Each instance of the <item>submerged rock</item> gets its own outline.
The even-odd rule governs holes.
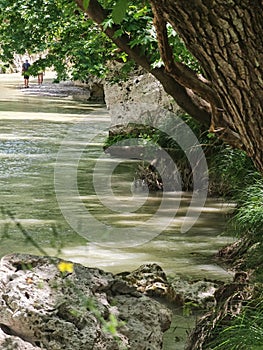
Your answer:
[[[70,263],[65,265],[62,273],[57,266],[62,260],[28,255],[15,254],[4,257],[1,261],[0,274],[0,324],[2,331],[0,335],[0,348],[28,350],[38,349],[57,350],[77,350],[128,349],[137,350],[146,349],[155,350],[162,349],[162,342],[163,332],[170,327],[171,313],[166,307],[136,291],[135,287],[129,285],[119,277],[99,269],[85,267],[79,264],[74,264],[74,272]]]

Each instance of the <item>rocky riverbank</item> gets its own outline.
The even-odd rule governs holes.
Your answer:
[[[172,313],[164,304],[168,302],[181,307],[185,302],[190,302],[197,307],[203,307],[208,301],[212,304],[217,285],[213,282],[198,282],[192,283],[178,279],[172,282],[168,280],[163,270],[156,264],[143,265],[133,272],[115,275],[98,269],[90,268],[53,258],[18,254],[14,254],[2,258],[0,270],[0,289],[1,299],[0,318],[1,322],[0,341],[1,348],[6,349],[17,345],[16,349],[27,350],[47,349],[54,350],[120,349],[126,349],[139,350],[144,349],[155,350],[162,349],[163,337],[164,333],[170,326]]]
[[[1,348],[5,349],[16,344],[18,349],[46,349],[54,350],[65,349],[69,350],[106,349],[130,349],[135,350],[148,349],[155,350],[162,348],[163,332],[168,329],[171,321],[171,313],[166,307],[154,300],[136,291],[135,287],[128,285],[123,279],[98,269],[93,269],[52,258],[26,255],[11,255],[1,259],[0,280],[1,306],[0,310],[1,330]]]

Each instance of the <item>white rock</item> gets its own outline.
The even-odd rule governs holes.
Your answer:
[[[135,350],[148,349],[155,350],[162,349],[162,342],[163,332],[170,326],[171,312],[159,303],[139,293],[132,287],[118,277],[98,269],[88,268],[78,264],[74,264],[74,272],[63,275],[58,269],[57,265],[60,260],[20,254],[6,256],[1,260],[0,275],[0,322],[2,330],[0,337],[0,348],[7,349],[2,346],[11,342],[17,342],[18,349],[29,350],[37,349],[58,350],[90,350],[109,350],[130,349]],[[118,339],[104,329],[113,313],[119,322],[116,335]]]

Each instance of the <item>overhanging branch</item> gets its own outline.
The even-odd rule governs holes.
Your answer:
[[[158,79],[163,86],[164,90],[174,98],[178,105],[194,118],[200,122],[209,125],[211,118],[211,113],[203,106],[196,104],[197,99],[192,98],[192,94],[188,94],[187,88],[184,84],[183,80],[179,81],[173,75],[161,68],[153,69],[147,56],[142,54],[142,48],[138,45],[132,48],[129,46],[130,40],[128,35],[124,34],[120,36],[116,37],[115,32],[120,27],[116,25],[103,29],[102,24],[107,19],[108,13],[99,3],[97,0],[90,0],[88,8],[86,10],[83,5],[83,0],[75,0],[77,4],[93,21],[99,25],[102,31],[122,50],[127,53],[129,57],[135,61],[139,65],[152,74]]]

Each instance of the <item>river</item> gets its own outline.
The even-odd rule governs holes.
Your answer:
[[[219,199],[208,198],[199,219],[187,233],[180,233],[180,224],[184,217],[191,197],[191,193],[181,193],[175,198],[180,205],[173,220],[166,211],[160,215],[160,223],[154,222],[156,230],[151,236],[151,225],[147,226],[148,218],[158,211],[162,198],[161,194],[149,194],[145,203],[140,210],[108,210],[107,203],[112,204],[113,198],[111,193],[104,204],[96,192],[98,185],[94,184],[94,168],[103,153],[102,146],[106,136],[110,118],[105,105],[88,102],[79,94],[72,90],[65,84],[63,88],[51,86],[52,74],[48,72],[42,87],[37,87],[36,80],[32,80],[30,89],[23,89],[23,82],[18,74],[0,75],[1,92],[0,101],[0,176],[2,213],[0,218],[1,236],[0,255],[18,252],[40,254],[39,249],[30,243],[16,223],[20,223],[36,244],[48,254],[78,262],[91,267],[95,266],[114,273],[133,270],[145,263],[158,263],[168,275],[187,276],[191,278],[205,278],[227,280],[232,276],[216,263],[212,255],[220,248],[233,240],[223,234],[226,215],[232,207]],[[127,206],[131,198],[131,189],[135,168],[134,161],[118,163],[111,176],[111,182],[114,189],[114,200],[119,196],[121,200],[120,206]],[[102,238],[107,230],[116,230],[121,227],[127,236],[132,234],[142,221],[146,239],[130,245],[119,246],[116,237],[113,245],[103,244]],[[81,207],[70,187],[67,193],[69,170],[76,166],[77,184]],[[104,174],[100,169],[100,184],[105,183],[107,175],[107,166]],[[81,216],[87,216],[84,227],[77,228]],[[105,155],[104,163],[110,164],[117,161]],[[165,229],[165,220],[170,223]],[[58,179],[53,179],[55,171]],[[173,349],[167,345],[165,350]],[[56,94],[56,89],[60,89],[60,93]],[[177,349],[183,348],[178,344]],[[170,194],[174,201],[174,194]],[[10,216],[15,218],[16,224]]]

